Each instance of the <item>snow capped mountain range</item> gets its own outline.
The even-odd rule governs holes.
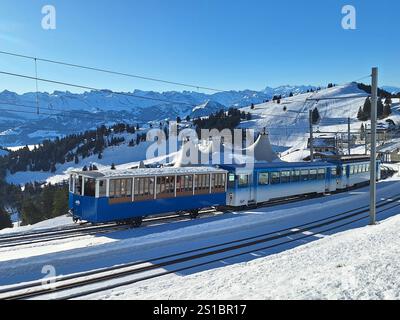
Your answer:
[[[261,103],[270,99],[275,95],[287,96],[291,93],[298,94],[317,87],[309,86],[282,86],[277,88],[267,88],[262,91],[249,90],[220,92],[212,94],[185,91],[181,92],[173,91],[158,93],[160,92],[135,90],[129,93],[118,93],[107,90],[85,92],[80,94],[60,91],[56,91],[52,93],[32,93],[19,94],[5,90],[0,93],[0,145],[7,146],[31,144],[39,143],[46,138],[53,138],[94,128],[102,124],[108,124],[128,121],[141,123],[151,121],[159,121],[167,119],[174,119],[178,116],[183,117],[189,116],[193,117],[206,116],[218,110],[233,107],[238,108]],[[37,100],[41,111],[37,115],[37,104]]]
[[[389,86],[384,86],[381,88],[389,92],[390,93],[395,94],[400,93],[400,89],[399,87]]]

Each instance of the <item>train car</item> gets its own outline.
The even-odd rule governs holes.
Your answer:
[[[370,159],[368,156],[360,155],[355,155],[351,156],[337,156],[326,160],[330,163],[336,165],[336,178],[337,190],[344,190],[353,187],[369,183],[370,179]],[[377,175],[377,180],[381,179],[380,161],[377,161],[377,165],[376,169]]]
[[[194,219],[200,209],[212,207],[241,207],[263,203],[274,200],[309,194],[323,194],[343,190],[368,183],[370,176],[370,166],[367,156],[339,156],[328,160],[310,163],[302,162],[295,163],[281,162],[258,162],[252,167],[241,165],[222,165],[217,167],[155,168],[144,168],[125,170],[83,171],[73,171],[70,176],[69,204],[74,221],[81,220],[96,223],[116,222],[140,225],[143,217],[178,212],[189,212]],[[380,163],[377,162],[377,178],[380,179]]]
[[[227,171],[212,167],[178,168],[165,167],[167,168],[150,168],[123,170],[85,171],[73,171],[70,176],[69,204],[71,213],[75,221],[81,220],[96,223],[116,222],[129,223],[137,226],[141,224],[142,218],[151,215],[157,215],[166,213],[183,211],[190,212],[195,216],[199,209],[224,205],[226,200],[226,191]]]
[[[226,202],[228,206],[235,207],[239,207],[262,203],[277,199],[306,194],[322,193],[331,192],[336,190],[336,182],[332,184],[332,174],[336,174],[336,165],[325,162],[305,163],[297,163],[278,162],[274,163],[256,163],[253,168],[249,168],[239,165],[223,165],[222,168],[228,171],[228,189]]]

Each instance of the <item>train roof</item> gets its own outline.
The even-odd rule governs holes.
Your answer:
[[[161,168],[145,168],[118,170],[113,170],[109,169],[105,170],[87,171],[73,171],[70,173],[81,175],[85,177],[96,179],[116,178],[133,177],[158,176],[174,175],[197,174],[220,173],[225,173],[225,170],[212,167],[185,167],[181,168],[169,167],[165,167]]]
[[[331,163],[325,162],[319,161],[321,162],[285,162],[281,161],[283,162],[260,163],[255,163],[253,168],[259,170],[266,169],[277,169],[300,168],[314,168],[327,167],[331,167],[335,166]],[[230,165],[221,165],[220,167],[224,169],[230,170],[243,169],[250,169],[253,167],[249,166],[248,168],[245,164],[232,164]]]

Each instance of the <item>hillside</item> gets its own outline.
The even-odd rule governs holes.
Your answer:
[[[0,119],[0,146],[14,146],[38,143],[47,138],[53,138],[81,132],[83,127],[87,130],[96,128],[101,125],[108,125],[125,121],[132,123],[136,122],[143,123],[150,121],[158,121],[168,119],[174,119],[179,115],[182,119],[188,115],[192,117],[198,115],[199,109],[203,110],[202,115],[216,111],[214,107],[204,109],[204,105],[221,105],[225,108],[247,106],[253,103],[260,103],[270,99],[275,95],[287,96],[291,92],[296,93],[303,92],[316,87],[308,86],[284,86],[277,88],[267,88],[262,91],[255,91],[251,90],[220,92],[212,94],[185,91],[181,92],[174,91],[161,93],[136,90],[132,92],[115,93],[107,90],[86,92],[79,94],[57,91],[51,93],[26,93],[20,95],[6,90],[0,93],[0,111],[3,110]],[[40,115],[36,115],[36,97],[38,98],[40,109]]]
[[[315,92],[299,94],[292,97],[282,98],[279,104],[273,101],[255,105],[253,109],[248,106],[239,110],[251,114],[251,120],[241,122],[240,127],[253,129],[260,132],[265,126],[270,134],[270,139],[275,149],[280,152],[283,160],[288,161],[301,161],[309,154],[306,148],[309,130],[308,109],[318,108],[322,121],[313,129],[328,132],[347,131],[347,118],[351,117],[351,130],[356,131],[360,130],[361,123],[356,117],[360,106],[364,104],[366,92],[359,89],[357,83],[352,83]],[[129,141],[137,139],[137,133],[120,132],[111,135],[115,138],[123,140],[114,146],[105,146],[100,160],[97,153],[89,154],[83,158],[79,157],[78,165],[72,161],[56,164],[53,173],[48,170],[44,172],[37,172],[25,171],[7,175],[7,182],[21,184],[33,181],[57,182],[63,180],[71,169],[80,168],[94,164],[100,168],[104,166],[109,166],[113,163],[121,168],[127,168],[137,165],[139,161],[146,160],[146,150],[151,143],[143,142],[138,145],[130,146]],[[208,101],[193,111],[199,116],[203,116],[223,107],[223,105]],[[392,107],[393,113],[390,118],[396,123],[400,123],[400,108],[398,100],[394,98]],[[149,164],[160,159],[147,159]],[[144,134],[147,129],[141,129],[140,134]],[[171,154],[169,159],[173,161],[175,155]],[[351,97],[348,99],[335,99],[335,98]]]
[[[297,157],[289,156],[292,152],[298,149],[302,150],[306,149],[307,140],[309,136],[309,110],[317,108],[321,117],[321,121],[314,127],[314,131],[329,132],[347,132],[347,126],[348,118],[351,118],[351,131],[359,131],[362,123],[357,118],[357,114],[360,107],[364,104],[367,93],[359,88],[356,82],[344,85],[321,90],[317,92],[301,94],[293,97],[283,98],[279,104],[272,101],[258,105],[252,110],[249,106],[240,110],[252,113],[252,120],[247,122],[242,123],[241,127],[259,130],[266,127],[270,135],[271,143],[278,146],[290,148],[284,155],[283,159],[287,161],[298,161],[304,158],[302,154],[297,154]],[[398,124],[400,123],[399,100],[394,98],[392,108],[393,113],[389,118]],[[350,99],[340,99],[346,97]]]

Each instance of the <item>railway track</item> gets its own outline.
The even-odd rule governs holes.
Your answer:
[[[159,277],[215,263],[226,259],[230,259],[248,254],[281,246],[286,245],[312,237],[316,234],[327,233],[364,220],[368,219],[369,206],[365,205],[348,211],[332,215],[328,217],[288,228],[263,234],[190,250],[155,258],[145,261],[137,262],[90,271],[75,275],[71,275],[54,278],[54,287],[43,287],[41,280],[22,285],[12,286],[0,290],[0,299],[30,299],[48,296],[52,299],[74,299]],[[395,197],[379,201],[377,207],[379,209],[378,214],[400,207],[400,194]],[[189,265],[184,264],[194,262]]]
[[[133,226],[124,224],[125,225],[119,225],[114,223],[97,226],[77,227],[69,227],[65,229],[51,231],[27,233],[9,236],[0,236],[0,248],[14,247],[23,245],[60,240],[82,236],[104,234],[119,231],[128,230],[133,228]],[[189,218],[189,214],[174,214],[171,215],[147,218],[143,220],[144,225],[149,225],[160,222],[181,220]],[[215,210],[204,210],[199,214],[205,216],[211,212],[215,212]]]
[[[134,227],[130,225],[118,225],[113,223],[98,226],[86,225],[74,227],[70,227],[54,230],[38,231],[8,236],[9,235],[0,236],[0,248],[7,248],[52,241],[73,238],[80,236],[97,235],[105,234],[118,231],[128,230]],[[189,214],[173,214],[171,215],[156,217],[150,217],[143,220],[143,225],[150,225],[161,222],[170,221],[175,222],[189,217]],[[296,202],[314,198],[322,195],[302,195],[284,199],[278,199],[265,204],[257,206],[260,207],[269,207]],[[214,209],[212,210],[204,210],[199,213],[199,217],[207,217],[220,211]],[[228,209],[223,211],[225,212],[233,211]]]

